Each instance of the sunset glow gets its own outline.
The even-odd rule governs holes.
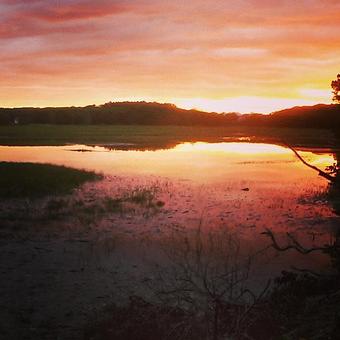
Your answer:
[[[340,59],[340,2],[336,0],[273,1],[265,0],[210,1],[196,0],[188,2],[181,1],[143,0],[139,1],[121,0],[77,0],[43,1],[5,0],[0,2],[1,19],[0,26],[1,49],[0,54],[0,107],[35,106],[58,106],[100,104],[110,101],[141,100],[173,103],[184,108],[193,108],[218,112],[258,112],[267,113],[287,107],[331,102],[330,82],[339,71]]]
[[[244,155],[262,155],[264,154],[269,155],[290,154],[291,150],[280,146],[268,144],[254,143],[239,143],[235,142],[225,143],[211,143],[197,142],[195,143],[184,143],[179,145],[175,147],[175,150],[180,151],[191,151],[189,152],[197,151],[201,152],[202,151],[215,152]]]
[[[170,149],[160,149],[155,151],[119,150],[109,150],[99,146],[92,147],[83,145],[21,147],[23,146],[0,146],[0,153],[4,161],[19,162],[49,163],[90,170],[111,175],[146,175],[152,173],[158,175],[174,178],[178,177],[193,180],[200,183],[209,183],[221,181],[225,181],[231,173],[245,176],[253,182],[262,182],[264,178],[269,179],[264,174],[268,172],[273,174],[282,181],[290,181],[303,178],[309,186],[310,181],[321,182],[314,170],[307,169],[290,149],[277,145],[261,143],[234,142],[230,143],[211,143],[198,142],[194,143],[182,143]],[[317,154],[307,151],[299,151],[299,153],[306,161],[323,169],[327,166],[334,163],[334,158],[331,154],[323,153]],[[77,152],[73,150],[88,150],[88,152]],[[262,171],[255,171],[259,167]],[[288,166],[291,171],[286,171]]]

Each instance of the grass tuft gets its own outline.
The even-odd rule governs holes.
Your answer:
[[[0,198],[8,199],[13,198],[38,198],[51,195],[60,195],[67,194],[87,181],[92,181],[100,179],[102,176],[92,172],[48,164],[25,163],[7,162],[0,162]]]

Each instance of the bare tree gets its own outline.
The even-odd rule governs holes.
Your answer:
[[[185,311],[187,320],[181,325],[181,334],[189,331],[188,327],[200,325],[202,338],[216,340],[230,338],[242,339],[241,333],[245,333],[252,320],[251,313],[258,303],[262,299],[269,287],[270,280],[262,291],[256,295],[246,286],[253,257],[241,254],[240,243],[237,238],[226,231],[211,231],[203,232],[201,226],[196,231],[183,234],[174,233],[167,242],[166,253],[170,263],[158,270],[151,288],[158,299],[163,303]]]

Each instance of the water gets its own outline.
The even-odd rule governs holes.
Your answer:
[[[154,175],[179,179],[186,179],[194,182],[207,183],[227,182],[231,180],[269,182],[276,185],[298,181],[314,181],[310,184],[325,185],[324,181],[316,176],[315,172],[307,168],[296,158],[291,150],[278,145],[247,143],[182,143],[171,149],[151,151],[117,150],[111,150],[97,146],[91,147],[83,145],[55,146],[0,146],[0,161],[47,163],[97,171],[109,175]],[[331,153],[323,152],[304,151],[300,154],[312,164],[321,168],[334,163],[334,158]]]
[[[1,251],[0,264],[2,276],[0,281],[1,303],[6,312],[4,318],[9,333],[29,326],[39,334],[41,324],[48,325],[48,332],[60,325],[74,337],[92,315],[92,309],[101,310],[110,304],[125,303],[133,295],[151,301],[159,288],[158,273],[166,278],[160,285],[176,284],[184,267],[199,284],[202,280],[197,269],[197,249],[200,254],[200,266],[208,262],[207,280],[217,289],[225,290],[235,276],[235,268],[245,275],[234,288],[237,295],[244,286],[256,294],[260,293],[268,280],[279,276],[282,270],[300,269],[321,272],[332,270],[329,256],[319,252],[303,255],[295,251],[277,252],[271,246],[271,241],[263,232],[270,228],[282,246],[288,243],[287,232],[306,248],[323,245],[334,240],[339,220],[334,210],[331,188],[327,180],[301,162],[290,149],[270,144],[236,143],[183,143],[171,149],[151,151],[111,150],[106,147],[78,145],[35,147],[0,147],[0,161],[46,163],[96,171],[104,174],[103,180],[87,183],[69,196],[61,198],[51,197],[35,200],[0,200],[1,233],[0,242]],[[126,197],[135,193],[154,193],[156,205],[149,206],[129,202],[125,210],[103,210],[108,199]],[[335,156],[328,150],[298,150],[303,159],[323,170],[335,162]],[[11,327],[11,321],[18,311],[29,310],[29,315],[15,327]],[[203,297],[193,289],[192,296],[199,301]],[[202,235],[197,244],[198,229]]]
[[[306,247],[324,244],[332,239],[338,220],[328,196],[329,183],[315,171],[305,166],[289,148],[271,144],[239,143],[182,143],[171,149],[151,151],[113,150],[104,147],[79,145],[35,147],[31,146],[19,147],[0,146],[1,161],[48,163],[96,171],[105,175],[104,181],[86,187],[80,194],[92,200],[96,200],[103,193],[112,197],[137,187],[156,188],[157,198],[166,204],[157,213],[148,215],[147,219],[138,215],[128,216],[112,216],[110,221],[118,226],[116,230],[139,237],[146,234],[150,237],[161,238],[169,233],[170,228],[194,229],[201,225],[206,229],[215,230],[224,228],[236,235],[248,253],[256,253],[270,244],[270,240],[261,233],[267,229],[271,229],[283,244],[288,243],[285,233],[290,232]],[[329,267],[329,258],[320,254],[306,256],[293,252],[287,252],[285,256],[271,253],[261,259],[259,268],[266,262],[265,271],[271,275],[279,274],[282,269],[288,269],[293,265],[299,267],[322,270]],[[306,161],[322,170],[335,162],[333,154],[326,150],[304,150],[298,152]],[[107,219],[98,223],[100,230],[111,230]]]

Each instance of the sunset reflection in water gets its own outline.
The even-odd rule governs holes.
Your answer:
[[[208,228],[227,228],[237,233],[242,241],[245,250],[260,249],[268,245],[268,240],[260,235],[267,228],[272,228],[279,236],[288,231],[296,233],[300,241],[307,246],[328,241],[337,220],[327,196],[329,185],[328,181],[318,175],[316,171],[305,166],[289,148],[271,144],[239,143],[208,143],[199,142],[180,144],[171,149],[165,149],[149,151],[123,150],[114,150],[100,146],[93,147],[82,145],[23,147],[0,146],[1,161],[47,163],[91,170],[102,173],[108,177],[96,185],[96,190],[112,190],[108,193],[113,197],[117,191],[136,186],[158,186],[158,199],[165,203],[164,208],[159,213],[146,220],[126,221],[119,219],[120,228],[128,228],[137,233],[142,229],[146,231],[155,226],[160,230],[165,230],[168,225],[181,225],[188,229],[197,227],[202,219]],[[319,254],[306,257],[293,252],[285,254],[285,259],[272,259],[273,263],[271,268],[266,270],[272,274],[294,263],[303,267],[322,268],[328,263],[328,258]],[[334,163],[334,155],[327,150],[300,150],[299,154],[308,162],[322,169]]]
[[[99,146],[91,147],[83,145],[53,146],[34,146],[30,147],[12,146],[0,146],[0,161],[48,163],[92,170],[110,175],[154,175],[191,180],[202,183],[214,183],[237,177],[239,180],[246,179],[262,181],[269,179],[273,181],[276,176],[279,181],[307,180],[319,183],[323,181],[312,170],[305,167],[296,157],[290,149],[281,146],[269,144],[241,143],[207,143],[199,142],[178,144],[175,148],[150,151],[122,150],[112,150]],[[334,156],[329,153],[314,153],[310,151],[301,151],[300,154],[309,162],[323,169],[334,162]]]

